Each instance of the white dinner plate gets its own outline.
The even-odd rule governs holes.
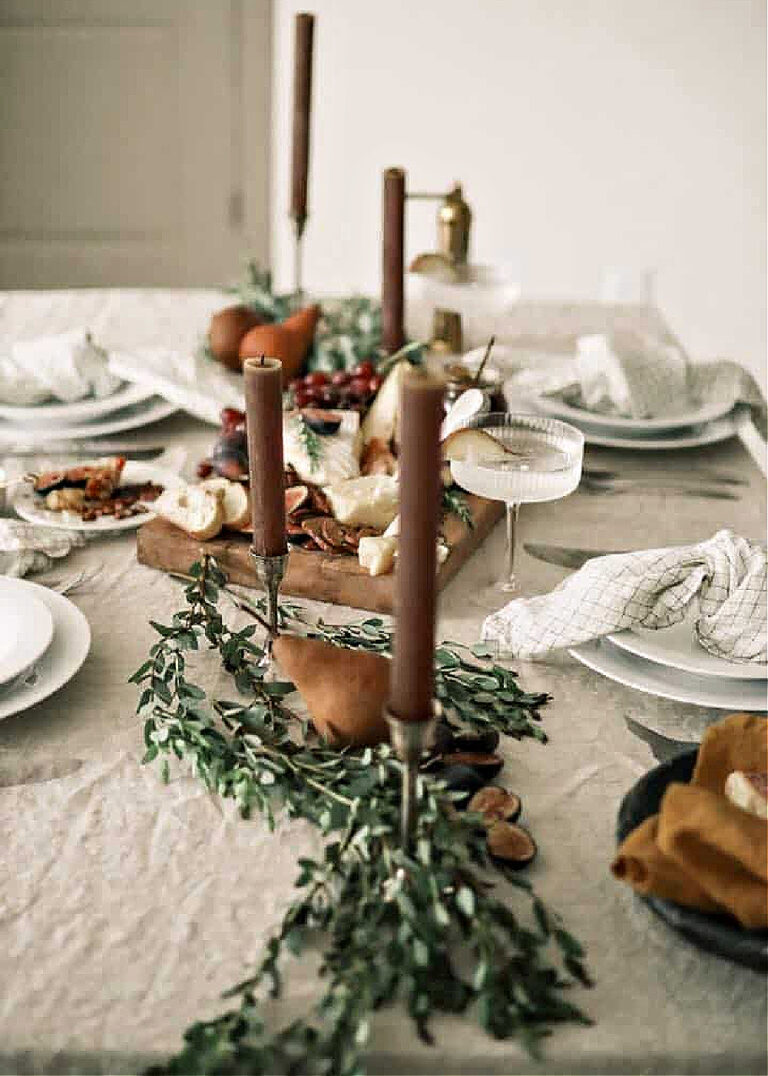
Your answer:
[[[42,445],[53,440],[57,441],[95,438],[146,426],[165,418],[179,409],[173,404],[154,396],[150,396],[142,401],[123,408],[106,417],[89,422],[76,425],[58,426],[54,428],[21,426],[0,422],[0,451],[4,443],[23,443],[33,448],[37,443]]]
[[[764,664],[732,662],[709,653],[696,641],[693,628],[694,618],[692,614],[682,622],[667,628],[654,630],[639,627],[611,634],[607,637],[614,646],[652,662],[698,676],[717,677],[740,680],[765,681],[768,676],[768,667]]]
[[[124,382],[110,396],[99,398],[89,398],[69,403],[53,402],[40,404],[33,406],[14,406],[0,403],[0,419],[19,426],[45,426],[49,439],[52,427],[67,426],[77,423],[90,422],[149,399],[154,395],[153,391],[145,386],[130,384]]]
[[[648,438],[655,434],[691,428],[723,417],[733,409],[735,401],[731,398],[710,401],[695,408],[690,408],[678,415],[638,419],[598,413],[570,405],[555,397],[537,394],[533,398],[537,408],[553,416],[578,425],[588,425],[595,431],[603,431],[610,436],[629,437],[638,436]]]
[[[70,680],[81,667],[90,649],[91,635],[89,624],[82,612],[67,598],[43,586],[25,582],[25,586],[34,588],[36,595],[49,611],[53,621],[53,639],[47,650],[37,663],[35,673],[29,679],[0,697],[0,720],[25,710],[47,698]]]
[[[659,434],[653,437],[611,435],[580,422],[576,424],[584,434],[586,443],[595,446],[646,451],[669,451],[700,447],[726,440],[738,434],[740,422],[743,418],[745,409],[739,405],[725,416],[692,428],[681,431],[670,431],[665,435]]]
[[[39,588],[22,580],[0,577],[0,690],[32,667],[44,653],[50,644],[53,636],[53,619],[46,605],[41,601],[36,592]]]
[[[617,648],[608,639],[598,639],[570,649],[569,653],[582,664],[614,681],[645,693],[676,701],[721,709],[764,712],[768,709],[768,684],[764,681],[723,679],[711,677],[706,678],[656,664]]]
[[[155,517],[148,504],[147,511],[119,520],[107,515],[86,523],[76,512],[58,512],[45,508],[42,500],[28,483],[21,483],[14,498],[13,506],[20,517],[28,522],[58,529],[73,530],[91,534],[135,529]],[[125,464],[121,478],[121,485],[152,482],[167,488],[176,488],[184,484],[178,473],[154,464],[128,460]]]

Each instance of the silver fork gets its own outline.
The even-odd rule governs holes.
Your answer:
[[[76,573],[61,578],[42,582],[46,587],[62,595],[67,595],[93,581],[100,573],[103,567],[100,561],[98,564],[87,567]]]

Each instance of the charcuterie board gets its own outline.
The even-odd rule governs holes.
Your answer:
[[[287,571],[281,590],[284,595],[303,597],[377,612],[392,613],[394,608],[394,576],[392,572],[372,577],[359,565],[357,557],[293,548],[290,552]],[[140,563],[169,572],[187,572],[191,564],[207,552],[215,558],[232,583],[259,587],[249,554],[250,544],[248,535],[224,532],[216,538],[202,543],[163,519],[157,518],[139,528],[137,539],[137,554]],[[443,532],[450,551],[439,572],[439,587],[444,588],[484,540],[504,512],[504,504],[466,494],[466,500],[474,522],[471,530],[453,514],[446,517]]]

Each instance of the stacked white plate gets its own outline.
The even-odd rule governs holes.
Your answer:
[[[748,409],[741,405],[734,406],[731,398],[687,410],[675,416],[653,419],[635,419],[604,415],[569,405],[553,397],[536,394],[530,396],[530,403],[537,411],[576,425],[584,434],[586,443],[598,446],[645,451],[664,451],[698,447],[719,442],[737,435]]]
[[[51,695],[71,679],[82,665],[90,648],[91,635],[87,620],[70,600],[42,586],[23,580],[0,577],[0,719],[27,709]]]
[[[571,649],[570,653],[581,663],[612,680],[646,693],[677,701],[721,709],[763,712],[768,711],[768,668],[762,664],[734,662],[711,655],[695,640],[693,616],[669,628],[654,630],[636,628],[618,632]]]
[[[145,426],[163,419],[177,410],[176,406],[156,396],[151,388],[122,382],[112,394],[102,398],[89,398],[69,403],[47,402],[32,406],[17,406],[0,403],[0,455],[4,445],[44,446],[46,442],[96,438],[115,434]]]

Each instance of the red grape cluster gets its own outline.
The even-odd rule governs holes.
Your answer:
[[[290,384],[294,405],[298,408],[310,407],[352,409],[363,409],[369,404],[383,383],[383,378],[376,373],[373,363],[369,361],[362,361],[351,371],[338,371],[330,375],[320,371],[311,372],[304,377],[294,379]]]

